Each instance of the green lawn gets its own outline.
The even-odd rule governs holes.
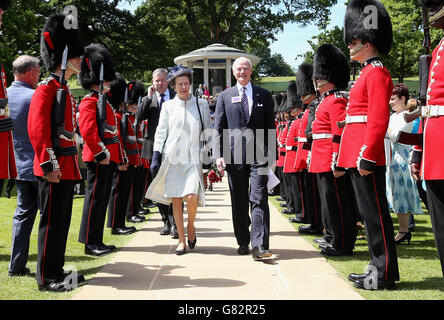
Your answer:
[[[0,300],[61,300],[70,299],[78,290],[65,293],[51,293],[39,291],[35,279],[37,252],[37,237],[39,218],[38,213],[31,236],[28,266],[31,271],[31,276],[27,277],[8,277],[8,271],[10,256],[11,241],[12,219],[17,202],[15,188],[10,199],[7,199],[4,195],[6,183],[0,201],[0,294]],[[76,270],[80,273],[84,274],[87,280],[92,278],[106,263],[112,259],[115,253],[101,257],[95,257],[84,255],[84,245],[77,241],[80,224],[83,205],[83,197],[76,197],[74,200],[72,217],[65,259],[65,270]],[[106,228],[104,234],[104,244],[114,244],[118,249],[124,247],[132,238],[134,234],[127,236],[115,236],[110,234],[110,229]],[[140,224],[133,224],[127,223],[128,226],[132,225],[140,230],[147,222]],[[151,213],[148,218],[153,216]]]
[[[366,299],[371,300],[444,300],[444,282],[439,259],[436,248],[429,215],[415,215],[415,221],[416,225],[410,245],[404,243],[397,246],[398,260],[400,275],[400,282],[398,282],[396,290],[371,291],[355,289]],[[326,257],[327,261],[335,268],[345,280],[350,273],[360,273],[364,272],[370,260],[368,248],[366,240],[357,240],[353,256],[349,257]],[[302,236],[321,252],[319,248],[313,241],[313,239],[320,236]],[[270,201],[280,210],[279,202],[275,200],[275,197],[269,197]],[[392,215],[396,233],[398,229],[398,225],[396,215]],[[300,224],[292,223],[296,231]],[[290,215],[283,214],[287,219]]]

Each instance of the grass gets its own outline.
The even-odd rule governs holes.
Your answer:
[[[4,195],[0,199],[0,296],[0,300],[63,300],[70,299],[76,294],[78,290],[64,293],[59,293],[39,292],[35,278],[37,251],[37,239],[39,219],[38,213],[32,231],[30,242],[29,258],[27,266],[31,269],[31,276],[27,277],[9,277],[8,272],[10,257],[12,221],[17,201],[15,187],[9,200]],[[77,241],[79,231],[83,205],[83,196],[74,199],[72,216],[65,258],[64,270],[76,270],[80,273],[84,274],[87,280],[91,279],[101,268],[112,259],[115,253],[110,254],[102,257],[95,257],[84,255],[84,245]],[[115,245],[118,249],[124,247],[132,238],[134,234],[127,236],[115,236],[110,234],[110,229],[105,228],[104,237],[104,243]],[[146,222],[141,224],[133,224],[127,223],[127,227],[133,225],[140,230]],[[6,186],[6,182],[3,190],[3,194]]]
[[[410,245],[404,244],[397,246],[398,261],[400,276],[400,280],[397,284],[396,290],[368,291],[356,289],[361,296],[368,300],[444,300],[444,282],[429,215],[415,215],[415,223],[416,225]],[[360,273],[364,272],[370,260],[367,242],[366,240],[357,240],[355,246],[354,254],[350,257],[326,257],[327,261],[335,268],[345,280],[350,273]],[[303,237],[315,247],[320,252],[319,248],[312,240],[318,236],[303,235]],[[269,197],[270,200],[280,212],[281,208],[275,197]],[[398,223],[396,215],[392,215],[395,231],[396,233],[398,229]],[[293,227],[297,230],[301,224],[292,223]],[[287,218],[292,215],[281,214]],[[423,206],[424,212],[428,211]]]

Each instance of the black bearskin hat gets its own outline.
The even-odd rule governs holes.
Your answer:
[[[324,79],[335,84],[338,89],[346,89],[350,78],[350,71],[348,62],[344,54],[340,49],[333,45],[329,44],[325,44],[320,46],[316,52],[314,57],[313,68],[313,79]]]
[[[281,103],[279,109],[280,112],[289,112],[287,105],[287,94],[285,91],[282,95],[282,98]]]
[[[346,11],[344,25],[344,41],[347,45],[352,42],[352,40],[360,38],[364,42],[369,42],[382,54],[388,54],[392,46],[393,38],[392,23],[389,15],[382,3],[376,0],[351,0]],[[377,19],[370,18],[376,14]]]
[[[313,76],[313,65],[309,63],[302,63],[299,67],[296,76],[297,92],[300,97],[302,97],[313,94],[317,94],[314,87],[312,78]]]
[[[107,49],[103,45],[99,44],[89,44],[85,49],[84,55],[82,57],[81,70],[78,76],[79,81],[81,85],[84,89],[90,89],[92,85],[100,85],[100,69],[102,62],[104,67],[104,71],[103,75],[104,81],[113,81],[115,78],[115,73],[112,61],[111,55]]]
[[[136,80],[134,81],[129,82],[128,87],[129,88],[128,93],[128,103],[131,104],[137,104],[140,96],[141,97],[143,98],[146,94],[145,87],[143,83],[143,82]]]
[[[118,73],[116,73],[116,79],[111,82],[110,86],[110,90],[107,94],[107,99],[114,109],[118,109],[120,105],[124,102],[125,94],[126,88],[127,90],[127,84],[124,78]]]
[[[300,97],[297,92],[297,86],[295,81],[291,81],[291,82],[287,89],[287,108],[289,109],[293,109],[297,108],[298,109],[303,108],[302,102]]]
[[[278,93],[273,96],[274,104],[274,112],[276,113],[280,112],[280,110],[279,108],[282,101],[283,96],[282,95],[281,93]]]
[[[11,1],[9,0],[0,0],[0,8],[3,8],[1,9],[6,10],[10,4]]]
[[[67,16],[62,13],[56,13],[48,18],[43,28],[41,36],[40,51],[44,65],[49,72],[54,72],[62,62],[62,58],[65,47],[68,46],[68,58],[80,57],[84,51],[83,45],[81,44],[79,30],[74,28],[66,29],[64,26],[64,22]]]

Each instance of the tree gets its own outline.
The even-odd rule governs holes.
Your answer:
[[[282,55],[278,53],[271,55],[271,49],[267,46],[260,49],[255,49],[252,53],[256,55],[262,59],[256,68],[259,75],[263,77],[290,76],[294,76],[295,72],[290,65],[286,63]]]

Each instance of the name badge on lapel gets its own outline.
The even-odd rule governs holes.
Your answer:
[[[239,96],[234,96],[236,97],[232,97],[231,102],[232,103],[241,103],[241,97]]]

